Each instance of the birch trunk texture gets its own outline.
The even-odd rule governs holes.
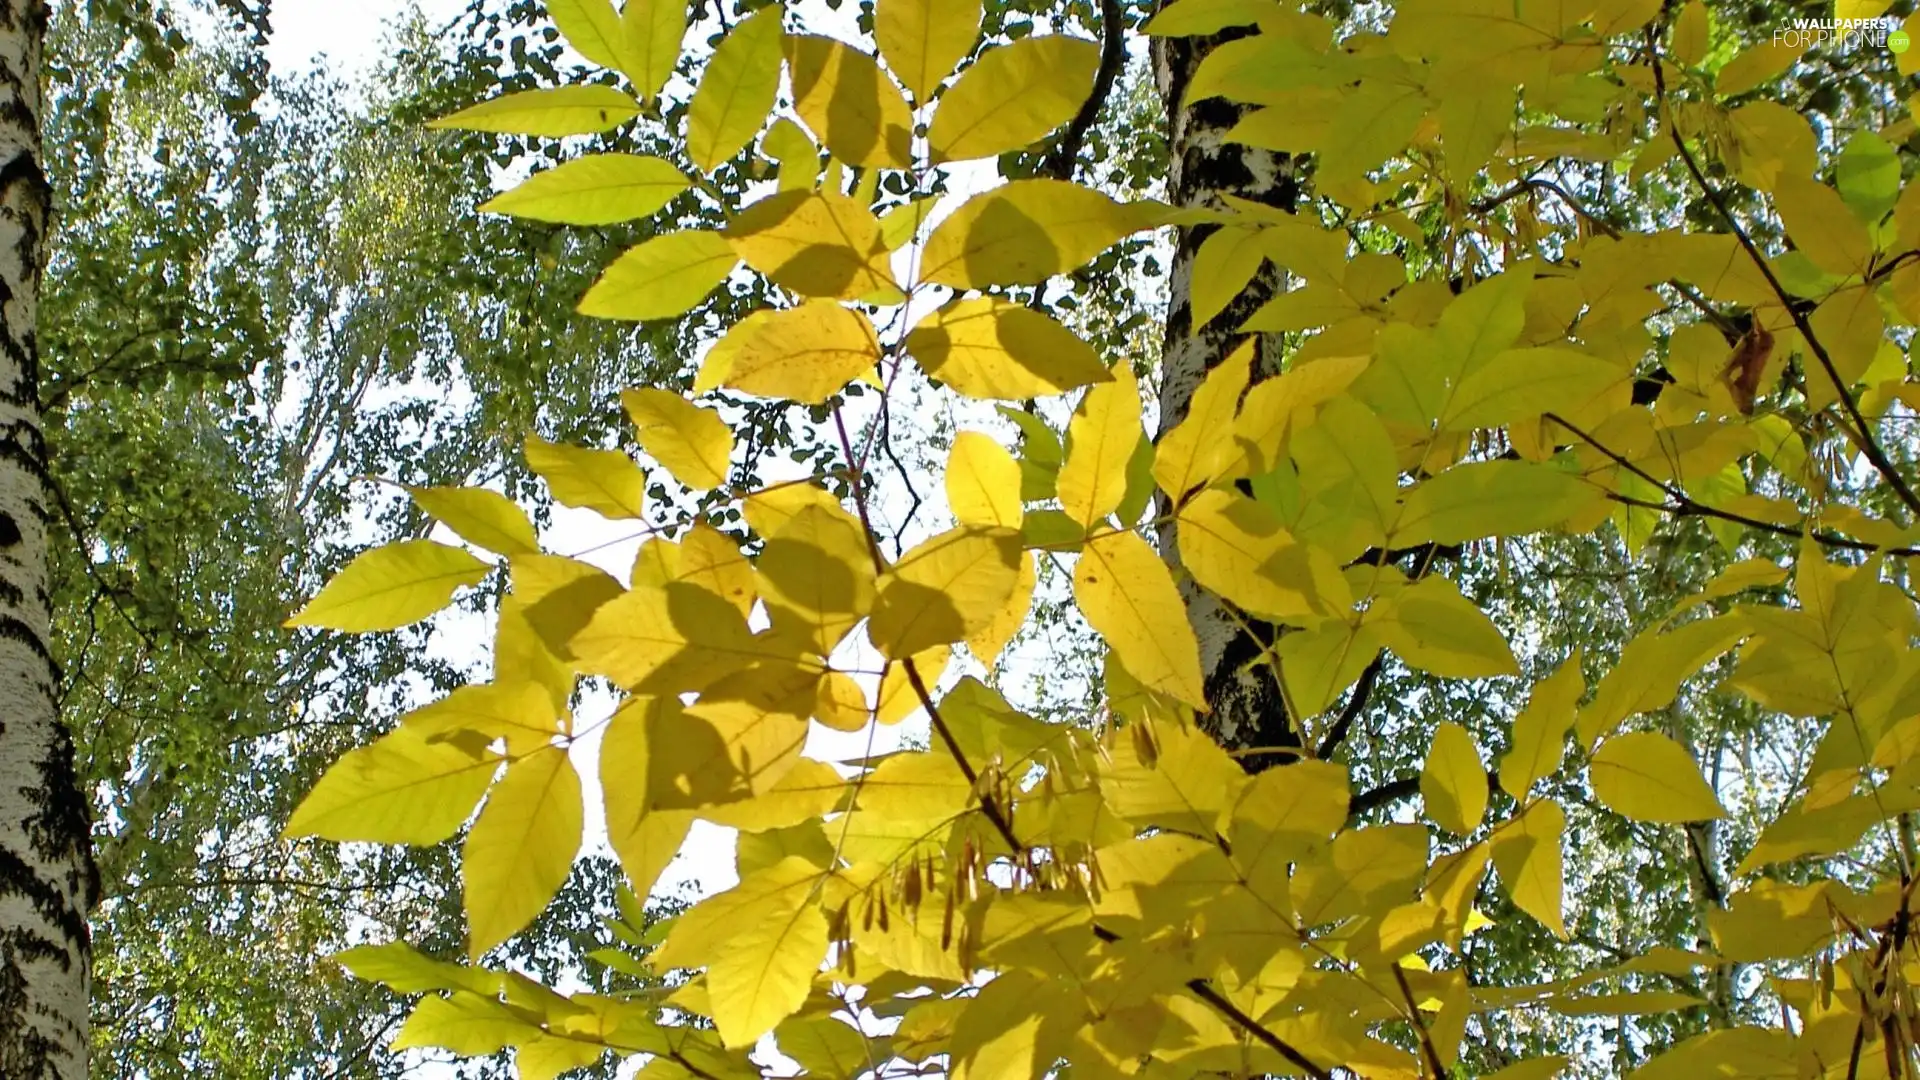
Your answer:
[[[47,544],[51,502],[39,398],[36,325],[51,193],[41,165],[42,51],[48,14],[46,0],[0,0],[0,1076],[10,1080],[82,1080],[88,1073],[90,946],[87,915],[99,892],[90,849],[87,806],[76,786],[73,745],[56,712],[57,669],[51,654]]]
[[[1296,163],[1289,155],[1226,142],[1225,135],[1248,109],[1221,99],[1190,100],[1186,90],[1200,64],[1213,49],[1248,32],[1231,30],[1208,38],[1154,38],[1153,60],[1157,86],[1166,113],[1170,154],[1169,201],[1180,207],[1224,208],[1228,195],[1293,212],[1298,196]],[[1198,639],[1210,713],[1202,722],[1229,749],[1298,746],[1300,739],[1286,713],[1274,670],[1262,660],[1271,644],[1273,628],[1259,621],[1235,615],[1221,599],[1183,578],[1182,590],[1188,617]],[[1256,309],[1287,287],[1284,272],[1269,262],[1226,308],[1199,326],[1194,325],[1191,292],[1195,257],[1215,226],[1195,226],[1180,230],[1172,266],[1159,398],[1161,435],[1185,418],[1193,395],[1206,375],[1243,339],[1236,328]],[[1278,373],[1281,356],[1277,340],[1263,340],[1253,370],[1254,381]],[[1251,770],[1292,758],[1284,755],[1251,754],[1241,760]],[[1178,562],[1171,525],[1161,528],[1162,551],[1170,561]]]

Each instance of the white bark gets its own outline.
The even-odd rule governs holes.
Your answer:
[[[1296,195],[1294,164],[1288,155],[1230,143],[1224,137],[1245,109],[1222,100],[1190,101],[1184,92],[1200,62],[1214,46],[1238,34],[1233,31],[1215,38],[1155,39],[1153,58],[1159,92],[1167,113],[1171,163],[1169,200],[1180,207],[1225,208],[1224,193],[1292,211]],[[1188,619],[1198,637],[1210,711],[1205,723],[1216,737],[1232,749],[1295,744],[1271,667],[1256,662],[1270,644],[1271,630],[1253,619],[1256,635],[1247,635],[1218,598],[1183,578]],[[1235,331],[1247,316],[1285,287],[1284,273],[1270,263],[1228,307],[1201,327],[1192,325],[1190,294],[1193,259],[1212,227],[1181,229],[1171,271],[1169,303],[1159,395],[1161,435],[1185,418],[1193,395],[1204,378],[1242,338]],[[1277,342],[1264,342],[1254,372],[1255,380],[1277,372],[1280,358]],[[1160,538],[1163,555],[1177,563],[1173,529],[1165,525]],[[1262,759],[1248,759],[1257,768]]]
[[[51,652],[47,554],[50,495],[39,403],[36,325],[50,193],[41,165],[42,52],[47,16],[46,0],[0,0],[0,1076],[10,1080],[81,1080],[87,1075],[90,950],[86,915],[99,891],[90,853],[86,805],[75,784],[72,744],[57,715],[54,696],[58,680]]]

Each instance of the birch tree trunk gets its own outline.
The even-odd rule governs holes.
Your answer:
[[[1231,30],[1209,38],[1154,38],[1153,57],[1157,86],[1167,117],[1171,163],[1168,200],[1179,207],[1225,208],[1225,194],[1293,212],[1298,193],[1295,163],[1288,155],[1225,142],[1225,134],[1247,110],[1218,98],[1190,101],[1186,92],[1196,70],[1211,50],[1246,33]],[[1202,722],[1230,750],[1299,745],[1299,738],[1286,714],[1275,671],[1262,660],[1272,642],[1272,627],[1229,611],[1223,601],[1182,576],[1186,613],[1199,641],[1209,714]],[[1198,226],[1180,230],[1172,267],[1159,399],[1161,435],[1186,417],[1193,394],[1207,374],[1242,340],[1235,329],[1256,309],[1286,287],[1284,272],[1269,262],[1227,307],[1202,325],[1194,326],[1191,292],[1195,256],[1215,226]],[[1262,341],[1252,376],[1256,380],[1279,373],[1278,341]],[[1172,525],[1163,525],[1160,538],[1165,556],[1177,564]],[[1255,754],[1242,759],[1250,770],[1287,758]]]
[[[91,954],[87,915],[99,891],[90,851],[87,806],[76,785],[72,742],[56,714],[57,671],[50,650],[47,542],[51,502],[39,400],[36,324],[51,192],[41,167],[42,51],[48,14],[45,0],[0,0],[0,1076],[10,1080],[83,1080],[88,1071],[88,1015]]]

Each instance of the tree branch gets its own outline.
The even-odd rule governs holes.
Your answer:
[[[1056,142],[1039,169],[1041,175],[1063,180],[1070,180],[1088,134],[1099,116],[1125,62],[1125,19],[1119,0],[1100,0],[1102,41],[1100,61],[1090,95]]]
[[[1837,370],[1829,352],[1813,332],[1807,316],[1776,275],[1769,262],[1733,214],[1723,194],[1709,182],[1676,125],[1669,120],[1664,124],[1685,168],[1759,270],[1833,384],[1851,422],[1841,426],[1912,513],[1920,514],[1920,499],[1873,436],[1872,429]],[[1663,114],[1666,110],[1666,84],[1658,48],[1658,28],[1649,27],[1647,44],[1655,82],[1656,103]]]

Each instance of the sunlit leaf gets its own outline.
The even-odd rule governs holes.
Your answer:
[[[311,601],[286,622],[288,626],[310,626],[354,632],[393,629],[422,619],[446,606],[459,587],[478,584],[491,570],[491,566],[463,550],[428,540],[411,540],[385,545],[363,553],[341,570]]]

